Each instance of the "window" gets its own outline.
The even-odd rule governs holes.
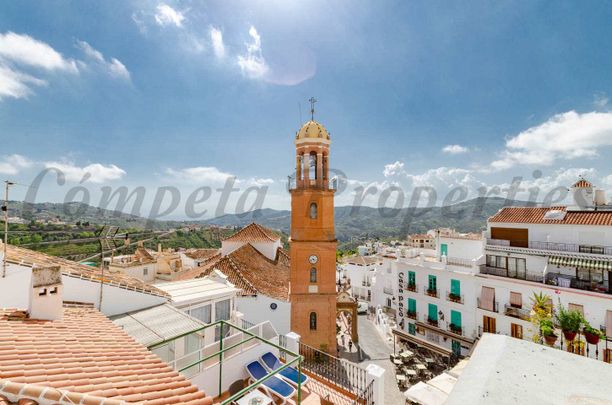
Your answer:
[[[40,288],[38,294],[40,296],[45,296],[47,293],[47,289],[45,288]]]
[[[49,290],[49,294],[57,294],[58,290],[58,287],[53,287]]]
[[[318,214],[318,209],[317,204],[313,202],[313,203],[310,204],[310,215],[309,213],[310,219],[316,219]]]
[[[428,280],[428,291],[436,291],[437,289],[437,280],[436,276],[432,275],[429,275]]]
[[[460,329],[462,326],[462,319],[461,312],[453,310],[451,310],[451,323],[454,327],[455,328]]]
[[[409,323],[408,326],[408,332],[412,335],[416,335],[416,331],[415,324],[411,323]]]
[[[147,276],[148,274],[148,268],[143,268],[143,276]]]
[[[431,321],[437,322],[438,318],[438,312],[437,305],[433,304],[428,304],[428,319]]]
[[[417,313],[416,312],[416,300],[411,298],[409,298],[408,301],[408,313],[413,314]]]
[[[416,284],[416,280],[415,273],[414,271],[409,271],[408,274],[408,284],[409,286],[413,286]]]
[[[510,292],[510,305],[513,307],[518,308],[522,308],[522,294],[520,293],[514,292]]]
[[[317,271],[314,267],[310,269],[310,283],[316,283],[317,281]]]
[[[484,316],[483,317],[483,331],[489,333],[496,333],[496,319],[492,317]]]
[[[231,304],[230,298],[226,300],[220,301],[215,303],[215,321],[224,320],[230,320]]]
[[[317,329],[317,315],[315,312],[311,312],[310,315],[310,330],[314,330],[313,331]]]
[[[207,324],[211,323],[211,304],[199,307],[190,310],[189,313],[191,316]]]
[[[451,279],[451,294],[452,294],[456,296],[460,296],[460,281],[455,279]]]
[[[511,325],[511,336],[518,339],[523,339],[523,329],[522,325],[521,325],[513,323]]]

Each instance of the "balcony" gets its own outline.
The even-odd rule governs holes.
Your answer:
[[[418,292],[418,286],[415,284],[407,284],[406,289],[407,290],[413,292]]]
[[[362,281],[362,287],[371,287],[371,282],[367,281]]]
[[[453,302],[461,304],[465,303],[464,302],[464,296],[461,294],[454,294],[447,291],[446,293],[446,297],[447,301]]]
[[[530,310],[528,309],[520,308],[512,306],[508,304],[505,304],[504,308],[504,312],[506,316],[508,316],[528,321],[530,320]]]
[[[480,309],[488,311],[497,313],[499,312],[498,309],[499,304],[498,301],[494,301],[493,304],[493,309],[484,307],[483,303],[482,305],[481,303],[481,299],[479,298],[477,298],[477,307]]]
[[[438,327],[439,323],[438,319],[433,319],[428,316],[426,318],[426,323],[429,325],[433,326]]]
[[[393,295],[393,288],[391,287],[384,287],[383,290],[384,293],[389,295]]]
[[[448,325],[447,329],[448,331],[457,335],[464,336],[464,331],[462,327],[461,326],[457,326],[451,323],[451,324]]]
[[[603,279],[601,282],[581,280],[576,277],[565,275],[558,273],[548,273],[546,277],[546,284],[562,287],[566,287],[590,291],[607,294],[612,294],[612,289],[610,286],[610,282],[606,283]]]
[[[612,255],[612,246],[602,246],[584,245],[568,243],[544,242],[540,241],[515,241],[522,245],[528,245],[525,248],[537,250],[543,250],[559,252],[581,253],[590,254]],[[491,246],[512,247],[522,248],[517,246],[511,246],[511,241],[500,239],[493,239],[487,238],[487,245]]]
[[[527,271],[523,272],[514,271],[508,271],[508,269],[500,268],[496,268],[485,265],[480,265],[480,273],[485,274],[503,277],[523,280],[542,283],[544,281],[544,277],[540,274],[531,273]]]
[[[416,320],[418,319],[418,312],[411,312],[407,311],[406,313],[406,317],[411,319]]]
[[[439,298],[439,290],[437,289],[431,289],[427,287],[425,287],[425,294],[431,297]]]

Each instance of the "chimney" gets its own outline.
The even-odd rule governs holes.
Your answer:
[[[606,195],[605,190],[602,190],[600,189],[595,191],[595,205],[598,206],[605,206],[606,204]]]
[[[62,319],[63,311],[63,294],[62,275],[60,266],[38,267],[34,266],[32,270],[31,285],[28,311],[30,319],[47,320],[57,320]]]

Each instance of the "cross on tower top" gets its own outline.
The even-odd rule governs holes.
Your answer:
[[[315,111],[314,106],[317,101],[314,97],[311,97],[308,101],[310,102],[311,106],[311,120],[314,120],[314,113]]]

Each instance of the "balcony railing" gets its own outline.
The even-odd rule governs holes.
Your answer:
[[[464,336],[464,330],[461,326],[457,326],[451,323],[451,324],[448,325],[447,330],[452,333],[462,336]]]
[[[407,284],[406,289],[407,290],[413,292],[418,292],[418,286],[415,284]]]
[[[499,304],[498,301],[494,301],[493,304],[493,308],[486,308],[481,302],[480,298],[477,298],[477,307],[480,309],[497,313]]]
[[[437,289],[431,289],[427,287],[425,287],[424,290],[425,294],[431,297],[439,298],[439,290]]]
[[[553,285],[561,287],[567,287],[584,290],[603,293],[612,294],[612,290],[609,288],[608,283],[603,281],[598,283],[593,281],[580,280],[575,277],[564,275],[559,274],[561,273],[548,273],[546,277],[546,284]]]
[[[535,282],[541,282],[545,281],[543,275],[539,274],[530,273],[527,271],[510,271],[507,269],[500,268],[496,268],[485,265],[480,265],[480,274],[486,274],[504,277],[518,279]]]
[[[426,323],[432,326],[438,327],[439,323],[438,319],[434,319],[427,316],[426,319]]]
[[[301,375],[304,360],[302,356],[274,343],[266,338],[272,333],[277,336],[269,322],[259,324],[247,329],[243,329],[225,321],[221,320],[189,332],[193,334],[202,333],[209,328],[218,328],[232,330],[236,333],[227,336],[221,335],[220,340],[167,363],[177,371],[184,374],[195,373],[206,373],[210,370],[214,369],[216,375],[218,369],[218,396],[222,395],[225,386],[230,385],[223,381],[223,366],[235,362],[236,356],[249,350],[260,342],[272,349],[277,349],[285,362],[282,366],[222,401],[220,405],[230,405],[277,374],[290,367],[294,367],[298,370],[297,403],[301,404]],[[172,345],[175,340],[184,338],[185,334],[164,341],[148,347],[151,351]],[[230,364],[229,368],[236,365]]]
[[[413,312],[407,311],[406,313],[406,317],[411,319],[416,320],[418,319],[418,312]]]
[[[528,321],[530,320],[530,310],[528,309],[515,307],[505,303],[504,308],[504,313],[508,316],[517,318]]]
[[[463,267],[468,267],[468,268],[472,267],[473,263],[474,262],[470,259],[459,258],[453,257],[447,257],[447,264],[450,265],[458,266]]]
[[[384,293],[389,295],[393,295],[393,288],[389,287],[384,287],[383,290]]]
[[[447,291],[446,294],[446,298],[448,301],[463,304],[464,302],[464,296],[461,294],[454,294]]]
[[[603,246],[583,245],[571,243],[541,242],[543,241],[515,241],[526,246],[530,249],[544,250],[564,252],[580,253],[612,255],[612,246]],[[510,247],[511,243],[509,240],[497,239],[488,238],[487,241],[487,245],[498,246],[503,246]]]

